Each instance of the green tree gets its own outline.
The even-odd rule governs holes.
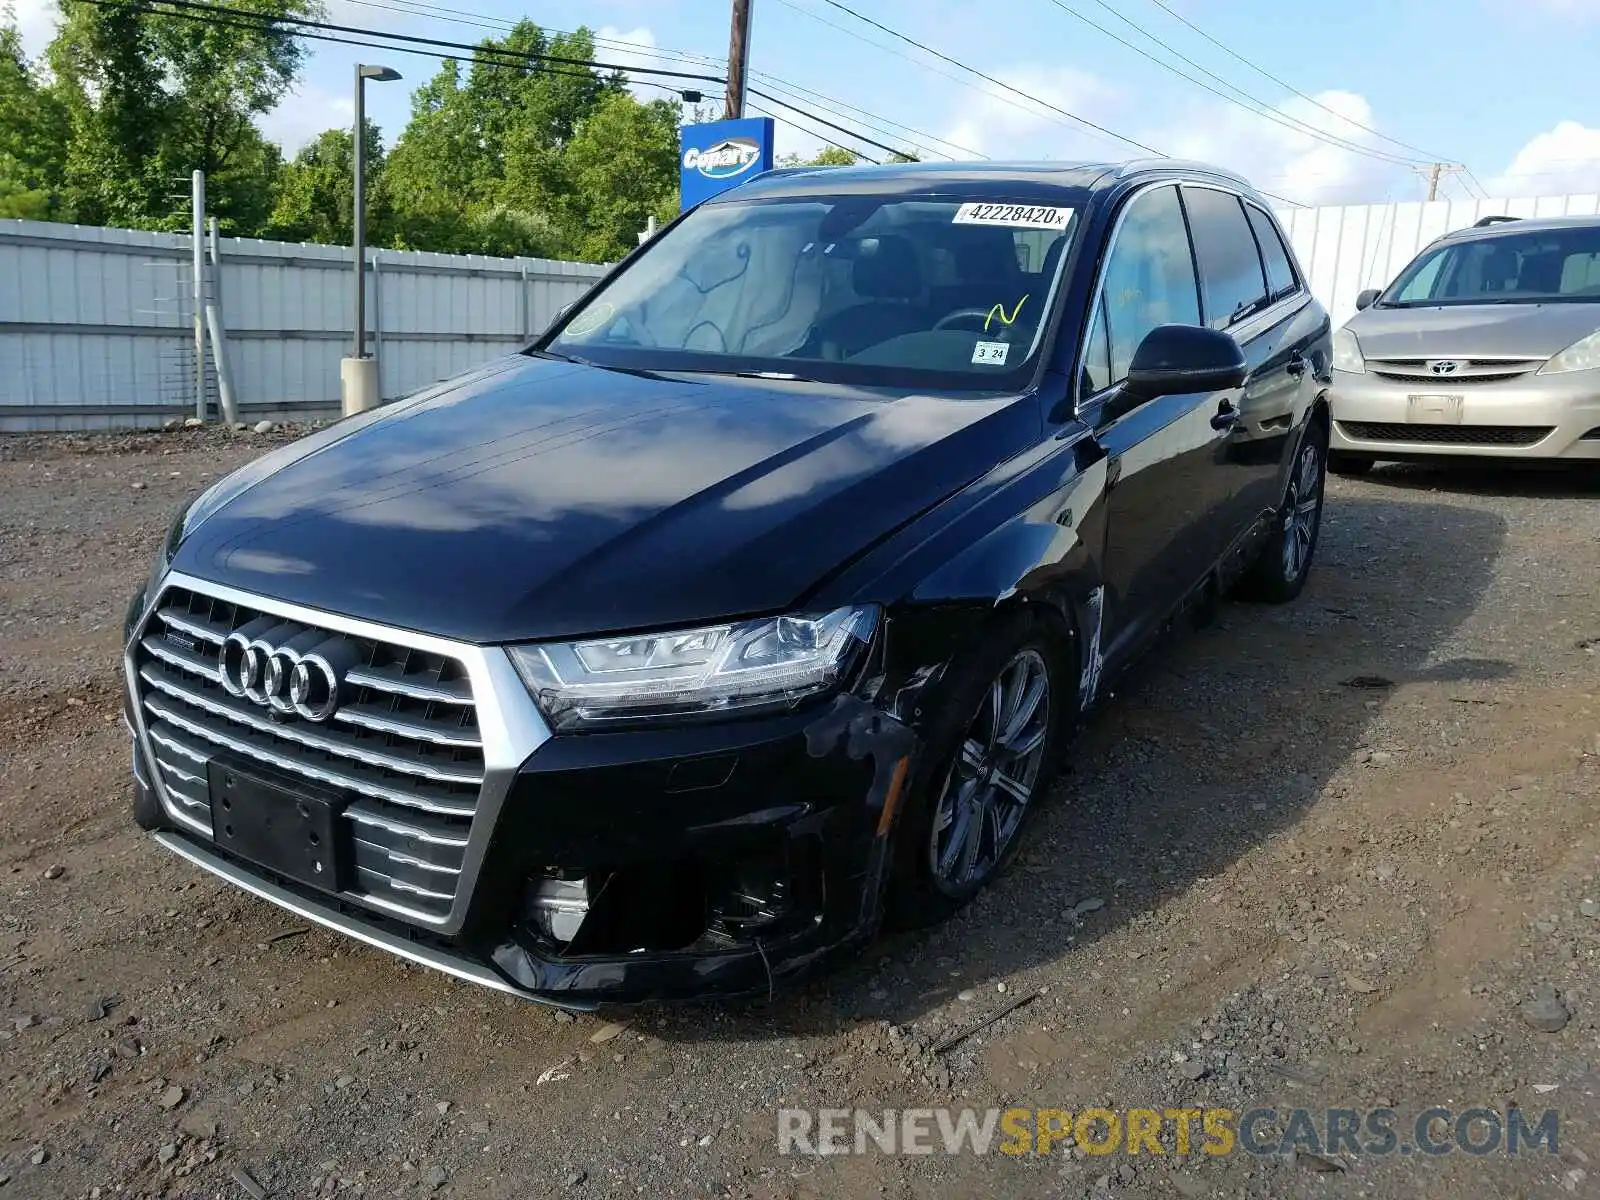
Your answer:
[[[810,161],[810,165],[817,166],[852,166],[857,164],[859,160],[857,155],[851,151],[843,148],[829,145],[825,147],[814,157]]]
[[[637,245],[637,236],[652,215],[669,220],[678,209],[678,106],[668,99],[641,104],[625,91],[608,95],[580,125],[560,154],[546,158],[523,184],[554,217],[567,253],[585,261],[613,261]]]
[[[67,130],[67,112],[23,53],[20,36],[8,10],[0,10],[6,21],[0,25],[0,217],[52,218],[59,209]]]
[[[354,182],[354,142],[351,130],[335,128],[323,132],[280,169],[269,219],[266,224],[267,237],[348,246],[353,238]],[[390,208],[384,186],[386,162],[378,127],[369,121],[366,126],[367,214],[369,244],[384,244],[390,222]]]
[[[578,126],[608,96],[623,93],[622,79],[563,62],[518,62],[507,56],[530,55],[585,60],[593,56],[593,39],[586,30],[550,36],[530,21],[521,21],[504,38],[484,40],[468,65],[448,59],[429,82],[414,93],[412,118],[389,157],[385,183],[394,214],[393,236],[395,245],[458,252],[485,252],[547,256],[559,252],[559,238],[543,194],[526,186],[529,178],[550,176]]]
[[[57,91],[67,109],[70,134],[64,170],[64,201],[74,220],[152,228],[182,228],[187,221],[185,200],[190,172],[198,168],[208,174],[208,206],[229,230],[253,233],[264,215],[279,157],[257,131],[253,120],[273,108],[288,91],[304,58],[304,47],[288,28],[242,21],[192,20],[185,14],[155,12],[139,0],[62,0],[63,23],[47,54]],[[231,7],[266,17],[313,15],[321,11],[315,0],[233,0]]]

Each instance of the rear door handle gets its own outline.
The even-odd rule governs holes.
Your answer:
[[[1307,362],[1302,353],[1296,351],[1291,356],[1286,366],[1287,373],[1295,378],[1303,375],[1307,368]]]
[[[1238,423],[1242,416],[1241,412],[1228,401],[1224,400],[1210,420],[1211,427],[1215,430],[1222,430],[1227,429]]]

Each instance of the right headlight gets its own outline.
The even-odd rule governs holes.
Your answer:
[[[1334,332],[1332,340],[1333,352],[1333,360],[1332,365],[1335,370],[1358,374],[1365,373],[1364,359],[1357,338],[1351,330],[1343,327]]]
[[[514,664],[551,728],[557,731],[615,727],[677,718],[781,709],[840,684],[869,643],[879,618],[876,606],[840,608],[827,613],[789,615],[658,633],[514,646],[508,649]]]
[[[1596,330],[1555,355],[1539,370],[1538,374],[1551,374],[1600,368],[1600,330]]]

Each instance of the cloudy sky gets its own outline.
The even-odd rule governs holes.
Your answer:
[[[842,4],[1000,82],[991,83],[862,21],[829,0],[753,0],[752,86],[831,121],[924,156],[1054,159],[1128,157],[1146,148],[1234,167],[1263,189],[1302,203],[1421,199],[1426,186],[1415,164],[1436,160],[1464,164],[1472,174],[1445,173],[1442,194],[1457,197],[1480,186],[1499,198],[1600,190],[1600,92],[1592,85],[1600,42],[1600,0],[1359,0],[1293,5],[1280,0],[987,0],[840,0]],[[600,55],[610,62],[720,74],[727,47],[728,0],[462,0],[328,0],[331,21],[353,26],[470,42],[524,15],[556,30],[587,24],[601,33]],[[369,111],[392,140],[409,114],[409,90],[438,67],[427,57],[313,42],[313,59],[299,89],[264,124],[290,152],[325,127],[350,120],[349,79],[356,60],[387,62],[405,74],[404,82],[369,86]],[[751,99],[780,118],[779,151],[811,152],[820,134],[849,144],[852,140],[759,96]],[[41,48],[52,27],[54,0],[12,0],[30,50]],[[640,96],[668,95],[635,76]]]

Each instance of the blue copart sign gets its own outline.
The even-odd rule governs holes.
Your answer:
[[[770,117],[731,120],[686,126],[681,129],[680,186],[682,208],[687,209],[772,168],[774,123]]]

